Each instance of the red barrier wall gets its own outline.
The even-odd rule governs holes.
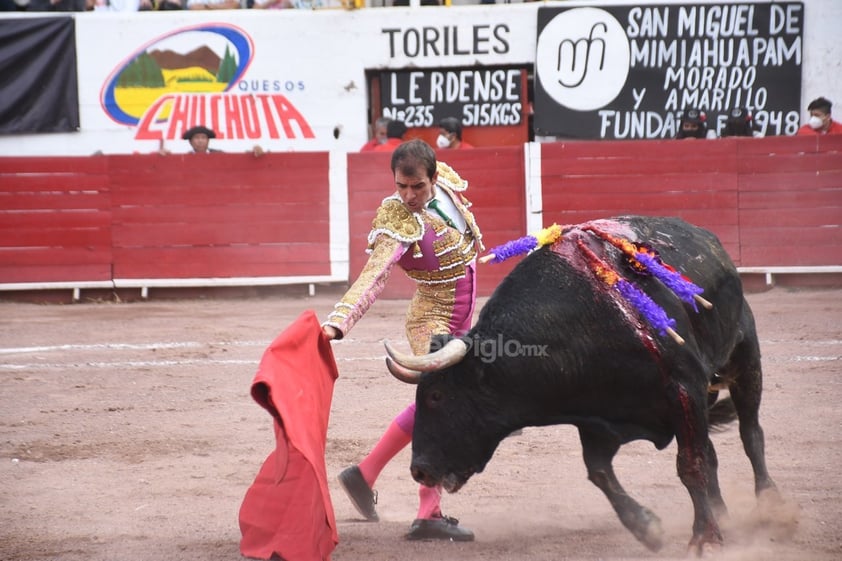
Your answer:
[[[297,276],[330,274],[328,153],[321,153],[267,154],[260,158],[247,154],[214,154],[209,157],[190,155],[109,156],[113,211],[114,279]]]
[[[746,266],[842,265],[842,135],[785,138],[773,137],[752,142],[748,139],[737,142],[738,165],[737,174],[739,192],[740,264]]]
[[[107,281],[112,278],[111,198],[107,158],[0,158],[0,282],[15,283],[38,281]]]
[[[77,158],[0,158],[0,284],[151,279],[320,276],[330,274],[329,154],[323,153],[272,153],[256,159],[251,154],[94,156]],[[571,142],[541,144],[543,224],[567,224],[624,213],[676,215],[715,231],[739,266],[842,266],[842,135],[821,137],[785,137],[682,141]],[[439,156],[471,183],[467,193],[489,248],[526,234],[524,149],[520,146],[439,152]],[[356,278],[366,259],[366,238],[375,208],[394,188],[389,168],[390,154],[348,154],[350,278]],[[487,296],[518,260],[480,267],[479,292]],[[413,285],[400,272],[391,279],[385,297],[406,297]]]
[[[577,223],[596,218],[622,214],[675,215],[709,229],[718,235],[737,265],[746,266],[842,265],[842,135],[819,137],[736,138],[713,140],[555,143],[542,145],[543,223]]]
[[[328,153],[285,153],[256,158],[250,154],[97,156],[81,158],[0,158],[0,283],[131,279],[313,276],[330,274]]]
[[[736,173],[736,154],[733,140],[702,142],[666,140],[645,142],[563,143],[542,145],[542,176],[544,219],[548,223],[574,224],[597,218],[626,214],[659,215],[675,215],[715,231],[734,260],[739,258],[737,177]]]

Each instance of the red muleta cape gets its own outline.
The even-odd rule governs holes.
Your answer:
[[[328,487],[324,454],[333,389],[338,373],[330,343],[324,336],[320,324],[313,311],[305,311],[273,341],[264,353],[251,387],[251,396],[272,415],[277,448],[267,457],[253,483],[247,491],[239,512],[239,523],[242,535],[240,550],[243,556],[260,559],[281,558],[286,561],[327,561],[338,542],[335,518]]]

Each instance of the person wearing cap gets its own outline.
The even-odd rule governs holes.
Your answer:
[[[702,139],[706,138],[707,134],[706,116],[704,112],[695,108],[684,110],[681,117],[678,131],[675,138],[680,139],[698,138]]]
[[[386,131],[387,137],[385,141],[372,149],[373,152],[392,152],[403,143],[404,136],[406,135],[408,129],[404,122],[397,120],[392,120],[387,125]]]
[[[744,107],[734,107],[728,113],[722,133],[722,137],[731,137],[735,136],[750,137],[764,136],[760,132],[755,129],[753,117],[750,111]]]
[[[440,120],[439,125],[439,133],[436,140],[437,147],[441,149],[466,149],[473,148],[473,146],[462,140],[462,125],[459,119],[452,117],[447,117]]]
[[[832,103],[827,99],[822,96],[810,102],[807,108],[810,116],[807,124],[800,127],[796,134],[803,135],[842,134],[842,123],[835,121],[831,118],[831,111]]]
[[[188,141],[195,154],[205,153],[222,152],[219,150],[213,149],[209,147],[209,140],[217,137],[214,131],[202,125],[198,125],[189,129],[183,134],[182,138]]]
[[[209,140],[216,138],[215,131],[203,125],[198,125],[188,129],[183,133],[182,138],[188,141],[194,154],[221,153],[221,150],[209,148]],[[265,153],[261,146],[255,145],[251,151],[255,157],[259,157]],[[162,139],[159,154],[166,155],[171,153],[165,148]]]

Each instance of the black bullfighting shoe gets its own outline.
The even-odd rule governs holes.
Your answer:
[[[364,479],[357,465],[345,469],[339,474],[338,479],[339,482],[358,512],[368,521],[376,522],[380,520],[375,508],[377,500],[376,493],[371,489]]]
[[[472,531],[458,525],[458,520],[448,516],[443,516],[439,518],[423,519],[415,519],[411,525],[410,531],[405,538],[409,540],[445,540],[465,542],[474,540],[474,535]]]

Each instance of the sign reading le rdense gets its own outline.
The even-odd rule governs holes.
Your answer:
[[[794,135],[799,126],[804,14],[804,2],[746,3],[712,3],[568,8],[544,7],[538,9],[534,117],[535,132],[540,135],[574,138],[640,139],[675,137],[679,115],[688,108],[706,111],[708,128],[720,132],[731,108],[748,108],[764,135]]]
[[[385,72],[380,75],[382,116],[403,121],[409,127],[435,127],[441,118],[458,117],[464,126],[512,126],[521,124],[523,116],[522,89],[524,69],[500,68],[490,68],[421,70]]]

